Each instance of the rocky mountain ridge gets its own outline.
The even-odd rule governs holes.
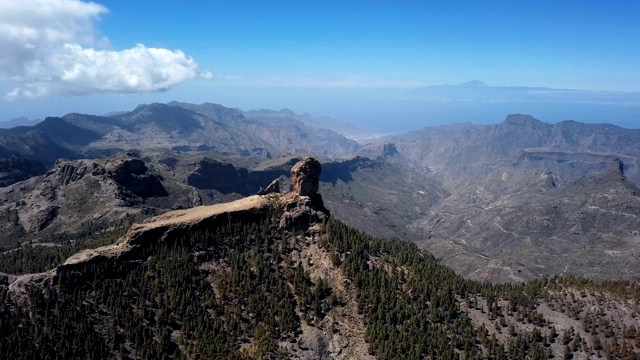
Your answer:
[[[530,183],[522,189],[518,171],[506,171],[495,175],[493,189],[480,185],[473,186],[447,199],[421,222],[429,238],[422,245],[466,276],[479,279],[497,276],[496,270],[500,269],[513,280],[520,281],[555,274],[569,273],[594,278],[608,278],[613,272],[618,277],[636,279],[640,274],[636,254],[638,250],[638,217],[640,213],[639,189],[624,176],[623,163],[618,160],[611,163],[603,173],[579,179],[572,183],[558,186],[556,177],[552,174],[540,174],[530,173]],[[481,255],[476,266],[469,266],[474,260],[461,265],[455,254],[459,253],[462,248]],[[515,184],[509,184],[515,176]],[[488,275],[487,271],[494,271],[493,275]],[[497,260],[504,261],[499,267]]]
[[[490,285],[462,279],[408,242],[371,238],[330,218],[317,189],[321,167],[317,161],[307,157],[293,167],[291,176],[296,192],[252,196],[229,203],[172,211],[132,226],[126,235],[114,244],[78,253],[48,272],[17,276],[0,274],[0,349],[12,359],[81,358],[137,358],[374,359],[445,357],[449,359],[548,358],[635,357],[640,351],[637,345],[639,323],[636,315],[640,291],[629,282],[596,283],[572,278],[553,278],[521,285]]]
[[[576,179],[586,174],[593,174],[606,168],[610,161],[616,158],[625,159],[627,176],[635,183],[640,183],[640,174],[635,164],[640,153],[640,130],[625,129],[611,124],[585,124],[572,121],[565,121],[555,124],[545,123],[528,115],[513,114],[507,116],[502,123],[490,125],[458,124],[429,128],[396,136],[383,140],[388,143],[393,143],[402,155],[425,170],[430,169],[446,182],[456,184],[474,181],[491,171],[503,167],[515,166],[526,163],[527,168],[545,169],[564,174],[567,178]]]
[[[275,155],[288,152],[313,154],[324,157],[335,158],[356,152],[360,148],[357,143],[329,130],[309,126],[299,121],[291,123],[265,123],[244,117],[240,111],[209,103],[199,105],[184,103],[172,102],[168,104],[157,103],[139,106],[130,112],[118,113],[108,116],[99,116],[73,113],[60,117],[48,117],[43,121],[32,126],[22,126],[9,129],[0,129],[0,150],[5,149],[10,154],[16,154],[39,161],[49,167],[59,158],[73,159],[103,157],[126,151],[169,150],[188,152],[216,151],[221,152],[240,153],[246,156],[259,156],[268,158]]]
[[[637,132],[608,125],[590,125],[567,121],[552,126],[525,115],[514,115],[495,125],[456,124],[393,137],[385,142],[367,146],[359,156],[335,160],[319,157],[325,169],[320,181],[328,208],[350,225],[376,235],[415,241],[460,273],[475,279],[498,281],[520,281],[558,273],[569,273],[599,278],[610,276],[636,277],[634,222],[636,197],[627,188],[637,181]],[[150,174],[136,173],[129,179],[76,172],[105,160],[82,160],[54,163],[55,174],[71,173],[67,183],[54,181],[52,174],[4,188],[0,211],[6,215],[4,248],[16,247],[15,240],[60,243],[54,234],[73,233],[84,226],[103,228],[128,216],[140,220],[178,207],[226,202],[258,193],[276,179],[282,190],[292,186],[288,171],[302,156],[291,154],[274,155],[266,147],[238,148],[249,141],[273,142],[265,134],[284,133],[281,125],[265,125],[265,119],[248,118],[237,110],[214,104],[146,104],[133,111],[105,117],[70,114],[62,118],[50,118],[35,129],[11,129],[9,137],[39,134],[38,138],[78,157],[82,151],[99,157],[138,142],[146,149],[135,152]],[[323,147],[295,118],[286,124],[294,138],[304,141],[303,133],[312,138],[301,147],[291,143],[277,148]],[[614,160],[619,159],[624,177],[599,177]],[[219,152],[197,139],[209,129],[218,135],[205,141],[217,141]],[[290,113],[271,114],[275,124]],[[49,158],[57,153],[50,147]],[[261,132],[265,126],[272,130]]]
[[[43,120],[39,119],[29,119],[26,117],[22,116],[17,118],[4,121],[0,121],[0,128],[11,128],[19,126],[31,126],[36,124],[41,121]]]
[[[297,114],[289,109],[282,109],[278,111],[267,109],[260,109],[258,110],[243,111],[242,114],[248,118],[269,124],[280,124],[287,123],[292,124],[301,123],[314,128],[327,129],[343,135],[350,139],[356,140],[361,143],[366,143],[370,139],[379,137],[379,135],[365,128],[341,121],[328,116],[318,117],[313,116],[307,113],[303,114]]]
[[[150,168],[146,163],[129,152],[102,159],[92,160],[58,161],[46,174],[0,189],[0,212],[9,220],[4,223],[4,241],[1,245],[6,246],[13,243],[6,243],[20,238],[22,242],[33,240],[45,242],[48,237],[57,234],[79,232],[84,227],[90,227],[99,223],[106,226],[125,217],[147,216],[178,208],[190,208],[203,202],[195,190],[170,179],[163,178],[155,168]]]
[[[393,145],[394,156],[389,159],[413,168],[427,179],[439,184],[450,195],[423,213],[420,220],[409,220],[409,227],[419,234],[421,246],[441,258],[447,264],[466,276],[495,281],[520,281],[550,274],[567,273],[591,277],[606,277],[612,274],[633,278],[637,277],[635,253],[637,248],[634,220],[637,197],[628,189],[640,183],[640,174],[637,164],[640,153],[640,130],[630,130],[607,124],[583,124],[573,121],[548,124],[527,115],[508,115],[502,123],[493,125],[453,124],[395,136],[368,147],[363,153],[367,156],[383,153]],[[623,178],[608,169],[622,166]],[[458,261],[455,257],[464,257],[465,261]]]

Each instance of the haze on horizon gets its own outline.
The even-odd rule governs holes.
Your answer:
[[[326,2],[286,1],[262,2],[248,1],[183,4],[171,2],[108,0],[95,3],[77,0],[6,0],[0,3],[0,84],[0,121],[20,117],[41,118],[75,112],[96,114],[133,109],[137,104],[177,100],[192,103],[212,102],[245,110],[290,108],[296,112],[326,115],[383,132],[405,131],[451,122],[499,123],[508,113],[526,113],[550,123],[571,119],[584,122],[607,122],[630,128],[640,128],[640,48],[634,45],[640,36],[640,3],[629,1],[504,2],[500,1],[378,1]]]

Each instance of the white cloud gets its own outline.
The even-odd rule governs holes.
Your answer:
[[[208,71],[200,71],[196,62],[181,51],[158,48],[148,48],[140,44],[130,49],[119,51],[101,49],[108,41],[99,37],[93,25],[108,9],[98,4],[76,0],[0,0],[0,79],[20,83],[19,87],[6,94],[5,100],[10,100],[69,94],[88,94],[98,92],[134,93],[150,91],[164,91],[180,83],[198,78],[212,78]]]

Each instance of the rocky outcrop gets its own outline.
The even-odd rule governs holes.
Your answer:
[[[148,219],[140,224],[134,224],[124,238],[118,244],[96,249],[86,250],[72,256],[62,265],[56,271],[66,271],[80,264],[92,261],[102,261],[115,258],[131,259],[148,247],[159,241],[178,241],[189,233],[196,230],[213,229],[233,222],[258,223],[267,218],[279,218],[279,227],[286,231],[312,231],[313,225],[326,222],[330,215],[329,211],[324,207],[322,197],[317,191],[321,167],[319,162],[312,158],[304,158],[292,167],[292,173],[297,177],[299,186],[305,189],[301,193],[313,195],[299,195],[300,191],[282,194],[273,192],[268,194],[251,196],[232,202],[173,211]],[[279,182],[276,178],[272,184],[272,188],[278,187]]]
[[[602,173],[590,178],[581,179],[575,182],[587,187],[586,192],[593,191],[597,191],[601,189],[608,189],[609,194],[615,194],[623,197],[622,201],[628,201],[624,197],[628,195],[637,196],[640,194],[640,190],[637,186],[627,179],[625,172],[625,163],[619,159],[614,159]]]
[[[58,216],[59,206],[53,205],[42,209],[38,209],[31,218],[32,221],[30,222],[31,228],[27,228],[27,230],[34,231],[32,230],[41,231],[44,229]]]
[[[67,270],[83,263],[115,258],[134,258],[146,248],[160,241],[179,241],[193,231],[200,230],[211,230],[234,222],[251,223],[259,223],[267,218],[279,219],[278,225],[285,231],[300,232],[298,231],[313,232],[313,225],[326,222],[330,215],[329,211],[324,207],[322,197],[317,191],[321,166],[317,160],[307,157],[295,164],[291,170],[303,191],[281,194],[275,191],[264,195],[255,195],[231,202],[206,206],[200,206],[188,209],[172,211],[149,219],[140,224],[134,224],[125,237],[116,245],[81,252],[72,256],[62,265],[57,268],[58,272]],[[279,185],[279,180],[275,179],[270,187],[274,191]]]
[[[624,176],[624,165],[623,161],[619,159],[616,159],[610,163],[606,171],[608,173],[612,175],[619,176],[621,177]]]
[[[280,219],[280,227],[297,231],[305,230],[312,224],[325,222],[330,217],[330,212],[325,207],[321,195],[317,194],[312,197],[290,196],[293,194],[289,194],[282,197],[286,201],[281,205],[284,211]]]
[[[273,181],[264,189],[261,188],[258,193],[258,195],[264,195],[274,193],[280,193],[280,183],[279,179],[276,179]]]
[[[383,150],[381,156],[384,158],[390,157],[392,156],[399,155],[399,153],[394,143],[387,143],[383,145]]]
[[[299,196],[307,196],[312,197],[318,193],[319,183],[319,179],[322,167],[319,161],[311,157],[305,157],[291,168],[291,180],[293,187],[293,193]]]
[[[5,216],[7,220],[4,226],[3,238],[0,238],[0,246],[11,244],[18,240],[22,242],[31,240],[40,241],[61,233],[71,234],[95,225],[99,227],[118,222],[127,217],[146,217],[171,210],[189,208],[202,204],[202,200],[196,190],[173,179],[163,177],[155,167],[149,166],[134,154],[124,153],[104,159],[67,161],[59,160],[46,174],[0,189],[0,197],[3,201],[0,205],[0,216]]]
[[[535,128],[545,129],[551,128],[551,126],[541,121],[536,119],[530,115],[524,114],[510,114],[506,116],[506,117],[503,123],[504,125],[513,126],[527,127],[532,129]]]
[[[126,153],[121,160],[117,158],[115,163],[107,163],[105,167],[107,176],[111,178],[123,188],[132,193],[143,198],[154,197],[163,197],[169,195],[163,186],[159,175],[151,172],[143,160],[139,159],[132,154]]]
[[[81,161],[73,162],[69,162],[62,160],[58,160],[53,169],[46,173],[46,177],[55,176],[50,179],[52,184],[59,186],[66,186],[83,178],[88,173],[90,173],[96,169],[99,168],[97,163],[88,164]]]
[[[103,161],[84,160],[70,161],[58,160],[52,170],[47,172],[45,178],[50,185],[55,188],[69,186],[80,181],[86,176],[90,176],[94,179],[102,182],[110,180],[114,181],[118,186],[119,197],[123,198],[138,196],[142,198],[168,196],[167,192],[162,185],[162,178],[148,167],[145,162],[132,153],[128,152],[110,157]]]
[[[303,196],[290,192],[251,196],[232,202],[168,212],[132,226],[126,235],[113,245],[79,252],[54,269],[44,273],[22,275],[18,277],[0,274],[0,285],[16,308],[25,309],[34,313],[40,310],[33,294],[46,293],[54,303],[67,294],[80,294],[79,302],[96,303],[99,297],[91,287],[98,283],[106,288],[116,279],[126,279],[135,271],[144,269],[158,259],[170,248],[178,248],[189,253],[186,265],[196,267],[191,269],[200,281],[206,279],[213,288],[212,297],[220,284],[219,279],[228,278],[229,258],[219,250],[233,246],[237,254],[244,257],[254,251],[237,242],[235,237],[225,235],[201,241],[193,240],[203,234],[221,234],[222,229],[259,228],[261,232],[249,235],[255,243],[270,242],[271,249],[281,249],[277,256],[257,258],[267,270],[273,269],[284,274],[289,274],[287,267],[305,272],[305,285],[322,284],[323,300],[328,304],[329,298],[337,304],[350,304],[328,307],[323,305],[321,314],[318,309],[312,320],[305,315],[310,312],[302,301],[291,308],[291,314],[301,320],[293,323],[293,330],[285,330],[281,336],[288,339],[280,349],[277,358],[290,354],[292,358],[374,359],[368,353],[368,345],[364,339],[365,325],[362,315],[358,313],[355,287],[346,278],[341,268],[330,257],[331,253],[320,245],[320,239],[326,235],[323,226],[329,215],[322,205],[321,195]],[[95,329],[103,329],[107,323],[117,323],[117,316],[111,311],[96,313],[93,307],[82,314]],[[298,289],[283,284],[283,292],[276,293],[278,298],[295,299]],[[238,315],[242,321],[257,322],[261,319],[248,311]],[[124,300],[130,294],[138,293],[135,285],[127,285],[126,295],[114,295]],[[145,311],[154,312],[164,308],[145,302]],[[197,297],[186,297],[196,306],[201,306]],[[244,294],[239,292],[237,303],[243,306]],[[184,330],[186,339],[193,335]],[[275,180],[271,188],[276,188],[279,182]],[[240,344],[244,340],[229,339]],[[216,308],[211,307],[206,309],[212,313]],[[207,291],[208,285],[201,290]]]
[[[276,217],[281,220],[277,223],[283,231],[296,232],[302,231],[308,235],[316,234],[318,229],[314,225],[324,223],[330,216],[329,211],[323,206],[320,193],[313,197],[301,197],[292,193],[282,194],[253,195],[233,202],[173,211],[148,219],[142,223],[133,225],[125,236],[116,244],[94,249],[84,250],[72,256],[52,272],[48,273],[54,283],[64,280],[64,286],[73,286],[83,283],[86,279],[79,278],[75,275],[83,273],[82,269],[97,262],[139,261],[158,243],[185,241],[190,233],[200,231],[210,231],[234,223],[261,223],[266,219]]]

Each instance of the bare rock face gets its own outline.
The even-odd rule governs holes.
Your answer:
[[[293,193],[282,195],[280,199],[283,212],[280,219],[280,227],[283,228],[293,229],[294,231],[307,230],[313,224],[326,222],[330,216],[330,212],[324,206],[321,194],[317,194],[312,197],[300,197]]]
[[[259,192],[258,191],[258,195],[264,195],[274,193],[280,193],[280,184],[279,179],[275,179],[268,185],[266,189],[261,188]]]
[[[381,155],[384,159],[385,158],[393,156],[398,155],[400,154],[397,149],[394,143],[387,143],[383,145],[383,150]]]
[[[311,157],[305,157],[293,166],[291,170],[291,180],[293,187],[293,192],[289,196],[294,196],[284,207],[284,212],[281,218],[280,227],[289,227],[298,230],[308,228],[310,224],[320,222],[326,221],[330,215],[329,211],[324,206],[322,196],[318,193],[319,183],[319,177],[322,170],[322,167],[318,160]]]
[[[611,174],[611,175],[619,177],[623,177],[624,175],[624,165],[623,161],[619,159],[615,159],[614,161],[610,163],[606,171],[607,174]]]
[[[299,196],[306,196],[313,197],[318,193],[319,183],[319,178],[322,168],[321,163],[312,157],[305,157],[292,167],[291,172],[291,179],[293,187],[293,193]]]
[[[17,241],[23,242],[33,240],[37,242],[55,238],[59,234],[75,233],[94,226],[100,228],[126,220],[129,216],[140,218],[174,209],[187,208],[203,204],[198,191],[171,178],[164,178],[157,168],[148,165],[133,154],[118,154],[107,158],[92,160],[88,159],[68,161],[60,160],[44,175],[32,178],[0,189],[0,216],[5,218],[0,239],[0,246],[12,245]]]

